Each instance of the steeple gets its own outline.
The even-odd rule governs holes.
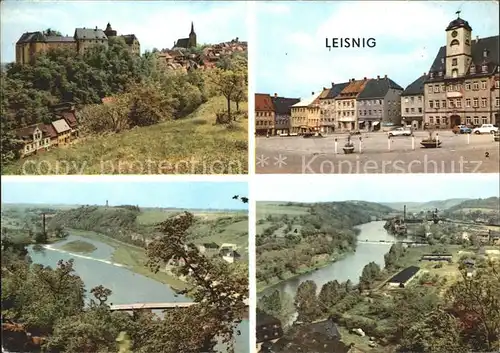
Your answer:
[[[191,27],[190,35],[191,34],[195,34],[194,28],[194,24],[192,20]]]

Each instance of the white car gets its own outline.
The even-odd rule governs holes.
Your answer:
[[[412,133],[410,129],[406,129],[402,127],[398,127],[388,132],[388,136],[411,136]]]
[[[488,133],[492,134],[498,131],[498,127],[497,127],[492,124],[484,124],[480,127],[472,129],[472,133],[477,134],[483,134]]]

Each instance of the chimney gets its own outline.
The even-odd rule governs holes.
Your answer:
[[[334,82],[331,82],[331,86],[333,89],[334,85]]]
[[[476,39],[476,43],[479,42],[480,38],[477,34]]]
[[[404,221],[406,220],[406,205],[404,205],[403,222]]]
[[[274,97],[276,98],[278,96],[277,93],[274,93]]]
[[[312,92],[311,95],[314,95],[315,93],[316,92]]]
[[[46,220],[45,213],[42,213],[42,231],[44,235],[46,232]]]
[[[380,78],[379,74],[378,76],[377,74],[377,80],[381,79]]]
[[[367,79],[367,77],[364,77],[364,81],[368,80]]]
[[[108,207],[108,200],[106,200],[106,207]]]
[[[352,78],[352,82],[356,81],[355,80],[355,78]]]
[[[387,75],[384,75],[384,79],[387,79]]]

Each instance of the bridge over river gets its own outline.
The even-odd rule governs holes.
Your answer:
[[[181,308],[187,308],[199,304],[195,302],[159,302],[155,303],[142,303],[124,304],[110,305],[110,311],[123,311],[146,310],[171,310]],[[248,310],[249,302],[248,298],[243,301],[247,307],[247,311],[245,317],[246,320],[248,317]]]
[[[423,246],[428,245],[427,243],[408,240],[382,240],[376,241],[368,239],[359,239],[358,242],[368,244],[379,244],[383,245],[388,244],[392,244],[401,243],[409,245],[418,245]]]

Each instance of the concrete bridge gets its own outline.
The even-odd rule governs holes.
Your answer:
[[[199,304],[195,302],[160,302],[154,303],[149,302],[145,303],[120,304],[110,305],[110,311],[124,311],[147,310],[171,310],[176,309],[187,308]],[[247,307],[244,319],[248,319],[248,312],[249,302],[248,298],[243,301]]]
[[[359,243],[374,244],[381,244],[379,245],[392,244],[401,243],[411,245],[428,245],[427,243],[423,243],[414,241],[404,240],[399,241],[389,240],[383,240],[375,241],[367,239],[362,239],[358,240]]]

